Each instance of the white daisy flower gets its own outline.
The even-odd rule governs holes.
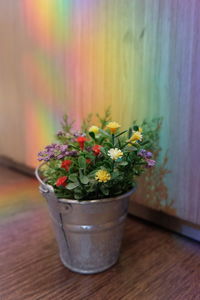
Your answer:
[[[117,148],[113,148],[109,150],[108,153],[108,154],[112,160],[116,160],[122,157],[123,156],[123,152]]]

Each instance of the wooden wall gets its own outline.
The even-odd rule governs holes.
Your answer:
[[[77,128],[82,118],[92,111],[102,112],[108,105],[112,106],[113,118],[127,125],[134,119],[141,121],[145,118],[163,117],[163,124],[160,134],[160,143],[162,150],[159,155],[158,172],[151,176],[147,184],[143,181],[136,197],[136,201],[193,222],[200,224],[200,172],[199,163],[200,129],[199,121],[200,109],[200,0],[53,0],[20,0],[0,1],[0,154],[7,155],[18,161],[34,166],[36,164],[35,155],[44,144],[51,141],[55,130],[63,113],[68,112],[71,118],[75,118]]]

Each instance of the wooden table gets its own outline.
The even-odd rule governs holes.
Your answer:
[[[123,299],[130,300],[172,300],[176,299],[183,300],[200,300],[200,251],[198,243],[179,236],[132,217],[127,219],[120,260],[116,265],[109,270],[96,275],[82,275],[71,272],[62,265],[60,261],[47,210],[46,204],[38,192],[36,181],[18,173],[4,168],[0,168],[0,212],[1,216],[0,223],[0,300],[38,300],[87,299],[102,300],[106,299],[113,300]]]

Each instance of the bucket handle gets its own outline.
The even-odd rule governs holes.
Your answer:
[[[45,184],[46,185],[40,177],[39,174],[39,170],[42,165],[44,165],[44,163],[40,164],[35,170],[35,175],[37,179],[40,183],[41,184],[39,188],[39,190],[43,193],[47,193],[49,192],[48,188],[44,188]]]

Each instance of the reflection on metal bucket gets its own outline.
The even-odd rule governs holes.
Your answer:
[[[123,231],[124,223],[127,214],[129,198],[133,192],[132,190],[125,194],[118,197],[104,199],[85,201],[81,201],[66,199],[58,199],[56,196],[52,187],[46,184],[40,179],[40,191],[47,200],[50,214],[59,248],[61,260],[66,267],[73,271],[86,274],[97,273],[107,269],[111,266],[115,264],[118,259],[119,255]]]

